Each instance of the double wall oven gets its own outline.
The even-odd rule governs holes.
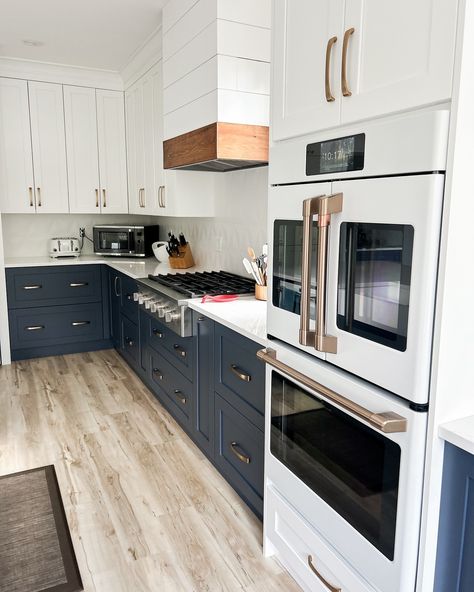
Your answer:
[[[320,590],[376,590],[382,592],[414,591],[415,586],[420,522],[431,352],[446,156],[448,113],[440,109],[367,123],[344,131],[279,143],[272,148],[268,215],[270,244],[268,330],[271,346],[258,354],[267,363],[265,536],[267,553],[277,552],[303,586],[315,573]],[[283,500],[308,524],[336,558],[325,563],[309,552],[306,558],[296,542],[300,533],[285,531],[281,517],[277,519],[278,498]],[[353,571],[361,586],[347,585],[337,562]]]

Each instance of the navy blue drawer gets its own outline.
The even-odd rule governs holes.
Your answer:
[[[254,342],[217,323],[215,329],[215,389],[257,425],[263,429],[263,417],[265,405],[265,366],[256,357],[256,352],[262,347]]]
[[[163,324],[152,317],[149,317],[150,321],[149,323],[148,344],[153,348],[160,353],[165,349],[170,358],[182,374],[183,373],[188,379],[193,380],[193,360],[194,356],[193,337],[182,338]]]
[[[130,361],[133,365],[137,366],[139,362],[139,328],[136,324],[132,322],[126,317],[122,315],[121,319],[122,331],[122,350],[124,354]]]
[[[96,302],[102,299],[101,270],[101,265],[70,265],[59,267],[11,268],[6,270],[8,301],[9,308],[20,308],[92,302]]]
[[[12,349],[90,341],[103,339],[103,325],[102,304],[100,303],[19,309],[10,310],[9,315],[11,345]]]
[[[137,325],[139,321],[139,309],[138,302],[134,301],[133,295],[137,290],[137,286],[136,281],[129,277],[121,274],[120,279],[121,301],[121,312],[127,316],[132,321]]]
[[[193,385],[162,356],[150,348],[150,378],[153,385],[164,391],[171,403],[172,409],[171,411],[174,416],[183,423],[187,424],[190,421],[192,405]]]
[[[215,463],[223,475],[229,482],[254,510],[261,517],[263,509],[264,455],[264,433],[258,429],[224,399],[216,393],[215,400]]]

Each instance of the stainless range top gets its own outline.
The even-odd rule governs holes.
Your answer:
[[[254,292],[254,283],[251,279],[227,272],[220,271],[218,272],[203,272],[151,275],[147,278],[137,280],[138,292],[134,294],[134,298],[147,312],[166,324],[171,329],[183,337],[192,335],[192,314],[187,305],[187,301],[192,298],[201,298],[205,295],[234,294],[248,294]]]

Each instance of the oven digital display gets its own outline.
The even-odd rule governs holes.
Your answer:
[[[365,134],[359,134],[310,144],[306,147],[306,175],[313,175],[346,172],[360,170],[364,169],[365,141]]]

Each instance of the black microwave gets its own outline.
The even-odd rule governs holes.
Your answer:
[[[152,244],[159,240],[159,225],[153,225],[144,226],[132,225],[125,226],[121,225],[100,225],[93,227],[93,241],[95,254],[111,256],[136,257],[144,257],[153,255]]]

